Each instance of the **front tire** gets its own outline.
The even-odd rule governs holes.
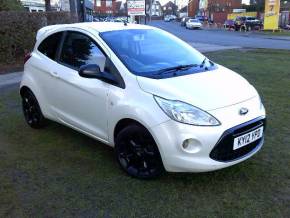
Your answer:
[[[36,98],[33,93],[29,90],[27,90],[21,95],[22,99],[22,106],[23,112],[25,119],[26,123],[32,128],[37,129],[44,127],[46,123],[46,120],[42,113],[38,102]]]
[[[125,127],[117,136],[115,142],[115,154],[117,161],[123,170],[128,174],[133,177],[141,179],[149,179],[157,177],[162,174],[164,170],[160,154],[156,144],[153,138],[147,129],[140,125],[135,124]]]

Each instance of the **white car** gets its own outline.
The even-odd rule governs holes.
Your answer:
[[[164,19],[165,22],[169,22],[173,19],[169,16],[165,16]]]
[[[186,28],[189,29],[198,29],[202,28],[202,23],[197,19],[189,19],[186,23]]]
[[[34,50],[25,58],[24,74],[20,86],[24,115],[27,123],[33,128],[43,127],[48,119],[65,125],[113,147],[119,164],[129,175],[139,178],[151,178],[160,175],[164,170],[172,172],[203,172],[225,168],[243,161],[255,154],[261,147],[264,141],[265,119],[265,110],[258,94],[254,87],[238,74],[210,60],[180,39],[160,29],[148,26],[133,24],[95,22],[97,23],[86,23],[49,26],[38,31]]]

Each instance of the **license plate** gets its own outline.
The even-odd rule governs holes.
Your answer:
[[[257,140],[263,136],[263,126],[250,132],[235,138],[234,141],[233,150],[235,150],[245,146]]]

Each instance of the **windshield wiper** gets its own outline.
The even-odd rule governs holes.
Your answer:
[[[191,64],[187,65],[179,65],[172,67],[166,68],[156,71],[156,74],[154,75],[160,75],[166,72],[177,71],[182,70],[186,70],[193,67],[197,67],[200,65],[196,64]]]
[[[214,63],[211,61],[210,61],[206,56],[200,65],[199,64],[200,68],[203,68],[205,64],[205,63],[207,59],[211,66],[214,66]],[[206,68],[207,68],[207,67],[206,66]]]

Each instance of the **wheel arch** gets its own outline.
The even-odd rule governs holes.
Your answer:
[[[42,96],[41,91],[35,84],[34,82],[30,77],[26,76],[26,78],[23,78],[20,85],[19,92],[20,96],[22,96],[25,91],[31,91],[37,100],[40,108],[45,117],[47,116],[47,110],[44,103]]]
[[[139,125],[143,127],[149,131],[150,133],[150,130],[144,125],[139,121],[136,120],[131,118],[124,118],[120,120],[116,123],[116,124],[114,128],[113,137],[114,145],[115,143],[115,141],[118,134],[121,130],[130,125],[135,124]],[[152,135],[151,132],[150,134]]]
[[[116,124],[113,131],[112,145],[115,146],[115,140],[117,136],[118,133],[127,126],[129,125],[136,124],[141,126],[145,128],[150,134],[155,142],[156,145],[159,152],[161,156],[162,162],[164,165],[164,160],[165,160],[163,148],[158,144],[158,139],[157,141],[156,136],[157,135],[153,134],[152,129],[143,122],[137,119],[133,118],[121,118]]]
[[[24,85],[20,87],[19,93],[22,97],[23,95],[26,91],[30,91],[34,94],[33,92],[28,86]]]

